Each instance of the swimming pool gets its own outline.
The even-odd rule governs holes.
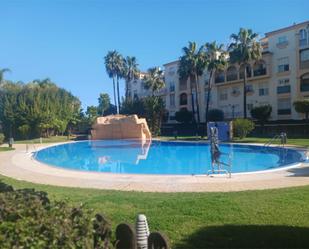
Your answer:
[[[209,143],[189,142],[141,141],[131,140],[97,140],[95,141],[85,141],[69,143],[48,147],[38,151],[35,156],[36,160],[49,165],[68,169],[85,171],[134,174],[191,175],[205,174],[211,167]],[[302,155],[298,151],[286,148],[272,147],[267,147],[251,145],[220,144],[221,151],[230,155],[232,163],[232,173],[260,171],[278,168],[298,163],[302,161]],[[228,160],[227,156],[222,156],[223,161]]]

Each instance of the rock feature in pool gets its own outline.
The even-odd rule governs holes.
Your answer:
[[[104,117],[99,117],[96,119],[91,131],[92,138],[93,140],[110,139],[130,139],[151,140],[151,134],[146,121],[144,118],[140,118],[136,115],[130,115],[128,116],[124,115],[111,115]]]

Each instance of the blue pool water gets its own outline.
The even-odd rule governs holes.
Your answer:
[[[164,142],[160,141],[144,142],[132,140],[101,140],[99,141],[85,141],[54,146],[43,149],[37,152],[36,159],[41,162],[54,166],[70,169],[87,171],[138,174],[175,174],[180,175],[205,174],[211,167],[210,153],[209,144],[205,143],[185,142]],[[280,148],[245,145],[221,144],[220,150],[231,155],[232,169],[233,173],[239,172],[262,171],[260,170],[272,169],[296,163],[302,160],[301,154],[295,150]],[[221,161],[228,161],[228,156],[222,156]]]

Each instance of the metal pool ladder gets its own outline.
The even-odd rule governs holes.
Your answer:
[[[284,147],[286,143],[287,139],[287,134],[283,132],[278,135],[276,135],[272,138],[266,143],[265,142],[264,147],[268,147],[273,143],[276,141],[280,141],[280,146]]]

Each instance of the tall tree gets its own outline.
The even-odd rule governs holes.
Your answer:
[[[135,79],[138,79],[140,71],[138,68],[138,64],[136,58],[137,57],[132,57],[128,56],[124,59],[123,72],[123,76],[122,76],[125,80],[125,97],[127,100],[128,96],[128,86],[129,82]]]
[[[8,72],[11,72],[11,70],[7,68],[2,68],[4,69],[0,69],[0,85],[3,84],[4,80],[4,74]]]
[[[192,86],[193,85],[195,89],[196,96],[195,101],[197,113],[197,117],[198,125],[200,122],[199,99],[198,97],[199,89],[198,79],[203,73],[207,64],[206,55],[204,51],[204,45],[197,49],[197,44],[194,42],[189,42],[188,47],[184,47],[182,50],[184,54],[180,57],[178,73],[182,79],[190,79],[191,98],[192,104],[192,110],[194,115],[194,98]]]
[[[101,93],[98,99],[99,104],[98,109],[98,113],[102,115],[104,115],[104,114],[110,107],[110,98],[108,94],[106,93]]]
[[[230,37],[232,41],[228,48],[229,52],[230,60],[231,63],[238,63],[239,65],[243,65],[244,69],[243,88],[243,98],[244,118],[247,118],[247,100],[246,96],[247,90],[247,67],[248,63],[255,60],[259,60],[262,56],[262,49],[261,45],[257,40],[258,34],[249,29],[240,28],[238,34],[232,34]]]
[[[222,44],[218,45],[214,40],[212,43],[206,43],[205,45],[205,49],[207,60],[207,71],[209,72],[209,76],[207,90],[206,114],[206,124],[208,123],[209,117],[209,106],[211,93],[212,85],[215,73],[218,70],[223,70],[226,64],[226,51],[224,51],[224,45]]]
[[[120,79],[122,73],[123,59],[121,55],[115,50],[111,51],[110,50],[104,58],[106,71],[109,77],[113,79],[113,83],[114,101],[115,105],[117,108],[117,114],[119,114],[120,99],[119,90],[119,77]],[[115,78],[117,81],[117,95],[116,93]],[[118,104],[117,102],[116,98],[117,99],[118,99]]]
[[[163,72],[159,67],[152,67],[154,68],[150,68],[147,70],[147,74],[145,75],[143,80],[144,80],[145,87],[146,89],[150,89],[152,93],[152,96],[165,86]]]

